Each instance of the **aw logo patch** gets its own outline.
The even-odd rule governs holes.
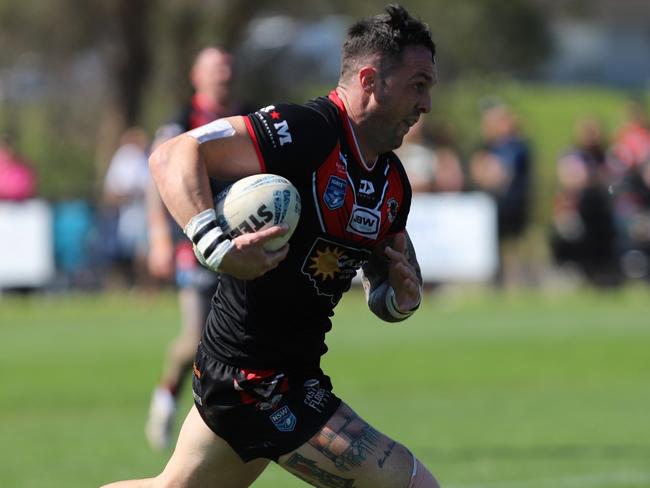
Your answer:
[[[281,432],[292,432],[295,428],[297,421],[296,417],[286,405],[281,408],[269,416],[270,419],[276,428]]]
[[[327,206],[329,210],[335,210],[342,207],[344,203],[347,186],[346,180],[336,176],[330,176],[328,183],[323,196],[323,200]]]
[[[348,225],[346,230],[369,239],[377,239],[381,221],[381,215],[378,211],[354,205]]]

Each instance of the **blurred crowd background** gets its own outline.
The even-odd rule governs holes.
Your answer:
[[[339,74],[339,51],[344,32],[353,19],[381,11],[385,2],[370,1],[309,0],[301,2],[254,0],[100,0],[92,2],[4,0],[0,6],[0,281],[0,291],[101,290],[114,287],[147,289],[167,283],[152,276],[147,267],[149,243],[145,198],[149,181],[147,157],[157,133],[190,98],[196,86],[190,72],[198,51],[207,46],[220,46],[232,55],[227,75],[230,103],[253,110],[280,101],[300,102],[333,89]],[[615,287],[634,281],[650,282],[650,27],[646,0],[415,0],[401,2],[430,25],[437,46],[440,83],[433,91],[433,109],[409,134],[399,152],[416,194],[486,195],[493,204],[497,264],[481,282],[499,288],[580,285]],[[51,269],[33,279],[15,272],[45,247],[52,260]],[[44,213],[49,231],[31,234],[21,226],[29,209]]]

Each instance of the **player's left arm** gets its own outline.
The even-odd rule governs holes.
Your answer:
[[[422,276],[413,245],[406,231],[388,237],[378,244],[370,259],[362,267],[363,274],[362,279],[368,305],[372,312],[384,321],[391,322],[400,322],[411,316],[420,305],[422,294]]]

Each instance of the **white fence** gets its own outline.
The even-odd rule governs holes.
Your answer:
[[[55,272],[52,215],[51,207],[48,203],[40,200],[31,200],[24,202],[17,203],[9,202],[0,202],[0,288],[23,287],[41,287],[51,280]]]
[[[480,193],[464,193],[460,194],[414,194],[407,229],[414,243],[424,280],[428,282],[482,282],[492,279],[498,265],[498,250],[495,204],[489,197]],[[53,226],[53,213],[50,205],[41,199],[17,203],[0,202],[0,288],[27,287],[37,288],[47,285],[55,274]]]
[[[494,275],[498,267],[498,246],[496,205],[492,199],[483,193],[452,193],[448,194],[414,194],[407,224],[407,230],[414,244],[425,282],[482,282],[490,280]]]

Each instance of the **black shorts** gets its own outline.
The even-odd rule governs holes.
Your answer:
[[[223,363],[210,356],[200,343],[195,360],[193,379],[193,390],[196,407],[208,427],[229,444],[245,462],[257,458],[266,458],[277,461],[280,456],[298,448],[320,430],[339,407],[341,400],[333,394],[330,379],[319,368],[305,369],[294,371],[272,370],[256,370],[234,367]]]

